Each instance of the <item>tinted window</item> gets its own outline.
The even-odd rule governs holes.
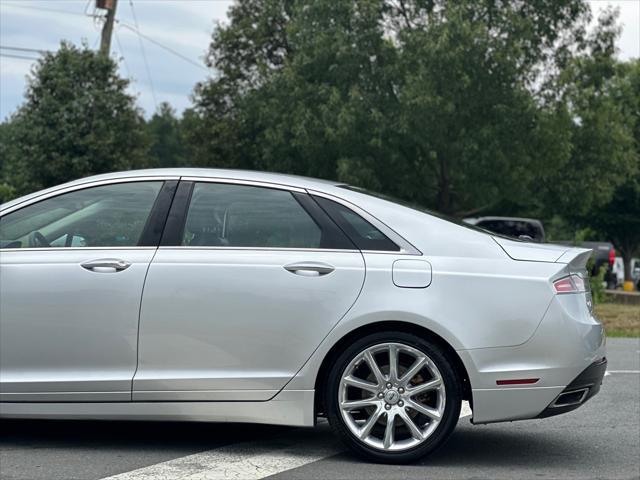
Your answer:
[[[476,225],[487,230],[509,237],[519,238],[521,236],[527,236],[536,241],[543,241],[544,235],[539,226],[533,223],[522,220],[497,219],[495,220],[486,220],[478,222]]]
[[[322,197],[314,197],[319,204],[329,215],[345,232],[360,250],[389,251],[399,251],[400,248],[372,224],[350,209],[341,204]]]
[[[186,246],[270,247],[279,248],[321,248],[321,229],[297,201],[289,191],[241,185],[208,183],[197,183],[194,188],[187,216],[182,244]]]
[[[132,182],[83,189],[60,195],[25,207],[4,216],[0,220],[0,245],[4,248],[71,247],[119,247],[136,246],[141,236],[163,182]]]

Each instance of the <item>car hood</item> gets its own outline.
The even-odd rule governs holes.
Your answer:
[[[502,248],[509,257],[515,260],[524,261],[550,262],[570,264],[576,264],[577,267],[584,268],[588,259],[592,253],[592,249],[574,248],[569,246],[543,243],[534,243],[512,240],[500,237],[493,236],[494,241]]]

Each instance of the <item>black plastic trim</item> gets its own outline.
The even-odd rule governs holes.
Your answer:
[[[138,246],[149,246],[154,247],[158,246],[164,230],[168,215],[178,184],[178,180],[170,180],[165,181],[155,201],[140,238],[138,242]]]
[[[400,252],[401,248],[368,221],[349,208],[341,204],[320,196],[311,195],[311,197],[319,206],[339,227],[360,250],[395,252]],[[369,239],[363,238],[348,221],[347,222],[338,210],[344,209],[359,217],[362,220],[378,231],[383,238],[379,240]]]
[[[607,367],[607,359],[603,358],[593,363],[579,374],[549,405],[543,412],[539,414],[537,418],[545,418],[565,413],[577,409],[598,393],[600,389]],[[588,387],[588,392],[584,397],[580,403],[573,404],[562,406],[553,406],[560,396],[566,393],[573,392],[579,390],[583,390]]]
[[[315,222],[321,230],[321,240],[320,249],[334,249],[357,250],[357,247],[344,232],[311,197],[310,195],[305,193],[291,192],[300,205]]]
[[[194,186],[194,182],[186,181],[180,181],[175,194],[166,222],[160,243],[161,246],[180,246],[182,242],[187,214]]]

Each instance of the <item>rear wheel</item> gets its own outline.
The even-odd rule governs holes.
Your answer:
[[[338,358],[328,376],[324,399],[329,421],[333,429],[346,445],[359,455],[371,460],[389,463],[402,463],[414,461],[433,451],[449,437],[458,420],[461,403],[461,393],[460,382],[447,354],[438,345],[415,335],[403,332],[379,332],[365,337],[351,344]]]

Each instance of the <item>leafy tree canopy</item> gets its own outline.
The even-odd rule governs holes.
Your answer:
[[[126,92],[128,81],[119,77],[114,61],[85,47],[79,48],[63,41],[57,52],[45,54],[34,67],[28,80],[25,102],[10,120],[6,135],[0,137],[2,152],[8,152],[3,170],[11,170],[15,193],[20,194],[55,185],[79,177],[144,165],[147,146],[141,113],[135,105],[135,99]]]
[[[583,223],[594,228],[601,238],[606,238],[611,240],[621,253],[625,263],[625,272],[626,280],[631,280],[630,262],[632,257],[640,255],[640,59],[617,66],[618,74],[614,77],[609,88],[609,97],[613,98],[619,106],[617,114],[623,116],[630,127],[634,149],[627,153],[628,161],[634,165],[636,174],[627,176],[622,183],[615,191],[610,201],[601,203],[582,219]],[[617,164],[612,164],[611,168],[618,168]]]
[[[593,36],[585,33],[591,14],[585,2],[574,0],[523,2],[484,0],[445,1],[441,0],[319,0],[312,2],[277,0],[240,0],[230,9],[230,22],[215,30],[207,62],[219,72],[214,78],[198,85],[195,92],[194,127],[188,133],[196,164],[263,169],[334,178],[390,193],[458,216],[488,210],[508,200],[532,210],[550,207],[564,213],[578,195],[584,212],[597,202],[607,201],[631,169],[628,132],[616,104],[608,98],[607,78],[611,78],[617,29],[613,13],[605,14]]]
[[[164,102],[159,105],[159,109],[146,124],[146,128],[150,144],[148,161],[149,167],[156,168],[162,168],[183,166],[186,162],[185,157],[185,147],[182,132],[182,127],[180,119],[176,117],[175,111],[168,103]]]

